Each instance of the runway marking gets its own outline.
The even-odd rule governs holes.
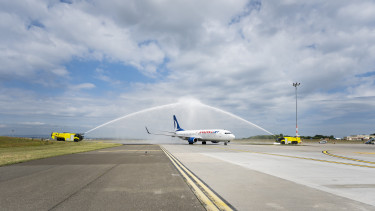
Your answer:
[[[357,159],[352,158],[348,157],[341,156],[330,153],[329,152],[325,150],[326,151],[322,151],[323,153],[324,154],[334,157],[340,158],[348,160],[352,160],[353,161],[367,163],[371,164],[375,164],[375,162],[368,161]]]
[[[343,188],[341,189],[350,188],[375,188],[375,184],[344,184],[342,185],[325,185],[326,187],[333,188]]]
[[[194,193],[201,202],[205,207],[208,210],[229,210],[227,211],[234,210],[208,187],[196,176],[189,170],[176,158],[163,147],[160,146],[161,148],[184,178],[185,180],[192,189]]]
[[[364,154],[375,154],[375,152],[355,152],[353,153]]]
[[[276,156],[292,158],[302,159],[306,160],[310,160],[314,161],[330,163],[339,164],[354,166],[361,167],[371,168],[375,168],[375,166],[362,165],[360,164],[348,163],[333,161],[319,159],[311,158],[302,157],[286,155],[276,154],[270,153],[258,152],[245,150],[233,149],[227,149],[220,147],[213,147],[215,148],[222,149],[230,151],[248,152],[251,153],[262,154]]]

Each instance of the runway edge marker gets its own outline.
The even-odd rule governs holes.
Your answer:
[[[175,166],[180,172],[184,178],[193,189],[195,187],[199,189],[199,191],[194,189],[193,192],[195,193],[199,193],[199,195],[196,195],[198,199],[202,202],[200,198],[202,193],[205,196],[202,198],[207,198],[209,201],[214,207],[212,210],[229,210],[227,211],[233,210],[230,205],[226,203],[209,188],[198,178],[189,170],[176,158],[162,146],[159,147],[165,152],[165,153]],[[209,207],[205,206],[208,211],[212,209],[207,209]]]

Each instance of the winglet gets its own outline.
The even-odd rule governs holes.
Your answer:
[[[151,134],[146,126],[145,128],[148,134]]]

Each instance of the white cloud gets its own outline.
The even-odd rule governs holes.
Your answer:
[[[83,84],[73,85],[71,86],[70,89],[75,90],[87,89],[91,89],[95,88],[95,85],[91,83],[81,83]]]
[[[107,82],[112,82],[112,79],[108,76],[106,75],[104,70],[100,68],[97,68],[96,71],[96,78],[98,78],[100,80]]]
[[[366,23],[373,24],[373,21],[375,17],[375,6],[373,1],[364,1],[360,2],[356,2],[352,4],[349,4],[344,6],[338,10],[338,15],[342,17],[342,18],[346,18],[349,23],[350,22],[359,23],[359,24]],[[349,17],[351,19],[347,19]]]
[[[373,22],[375,4],[371,1],[281,1],[230,1],[217,1],[213,4],[209,2],[195,1],[178,2],[172,1],[77,1],[70,4],[34,1],[28,5],[11,1],[1,4],[0,43],[0,82],[10,78],[16,80],[22,78],[44,86],[69,87],[55,96],[40,98],[39,90],[26,91],[3,87],[0,97],[3,115],[19,113],[64,116],[96,117],[104,121],[111,117],[166,103],[170,103],[187,96],[199,99],[204,103],[222,108],[254,121],[276,132],[293,133],[294,109],[294,89],[291,82],[300,81],[299,93],[301,120],[305,125],[306,133],[313,133],[319,125],[335,124],[336,120],[341,118],[349,120],[361,108],[370,115],[375,115],[371,109],[374,90],[373,77],[356,77],[361,74],[374,71],[375,61],[375,26]],[[116,84],[127,92],[102,90],[103,96],[91,95],[83,91],[101,87],[92,81],[81,81],[75,85],[71,79],[76,75],[65,66],[74,58],[118,63],[132,66],[146,76],[156,80],[152,83],[121,83],[121,79],[112,77],[110,68],[98,67],[92,70],[93,77],[102,81]],[[335,130],[341,134],[348,132],[338,126]],[[20,102],[13,101],[21,98]]]
[[[64,68],[59,68],[55,69],[53,69],[50,71],[58,76],[66,76],[70,73]]]
[[[110,77],[108,74],[110,71],[111,70],[106,70],[99,68],[98,67],[95,71],[95,78],[99,79],[100,80],[110,84],[111,85],[121,85],[122,83],[121,81]]]
[[[19,124],[34,126],[38,126],[45,125],[45,123],[41,122],[22,122]]]

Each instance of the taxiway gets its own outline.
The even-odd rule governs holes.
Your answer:
[[[355,144],[349,145],[323,145],[313,144],[301,146],[273,145],[242,145],[232,144],[227,146],[219,145],[164,145],[163,147],[171,153],[189,169],[229,203],[238,210],[375,210],[375,182],[374,178],[375,172],[375,146]],[[325,155],[324,151],[330,153]]]
[[[375,210],[375,146],[356,144],[351,145],[339,144],[311,144],[299,146],[269,145],[211,144],[203,145],[199,144],[189,145],[184,142],[180,144],[144,145],[127,144],[125,141],[123,146],[89,152],[44,159],[0,167],[0,202],[2,210],[202,210],[206,209],[261,210]]]

